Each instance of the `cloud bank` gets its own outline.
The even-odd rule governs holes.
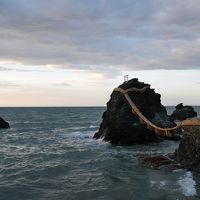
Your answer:
[[[170,69],[200,69],[200,8],[200,2],[197,0],[147,0],[124,0],[122,1],[114,0],[30,0],[0,0],[0,60],[20,62],[25,65],[50,65],[54,67],[79,70],[88,70],[92,72],[101,73],[108,77],[118,75],[120,71],[133,70]],[[0,71],[4,69],[1,66]]]

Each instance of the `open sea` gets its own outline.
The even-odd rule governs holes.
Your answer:
[[[101,117],[106,108],[102,107],[88,107],[80,108],[60,107],[58,108],[0,108],[0,116],[10,123],[11,128],[6,130],[0,129],[0,200],[103,200],[195,200],[200,199],[200,175],[182,170],[170,171],[154,170],[141,166],[138,162],[138,157],[143,154],[147,154],[160,153],[165,154],[174,151],[180,142],[168,141],[156,144],[129,146],[113,146],[108,143],[93,139],[93,135],[97,131],[101,121]],[[200,116],[200,106],[195,108]],[[172,107],[168,107],[168,111],[172,112]]]

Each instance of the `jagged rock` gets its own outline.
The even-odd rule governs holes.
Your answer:
[[[181,103],[179,104],[175,107],[176,109],[172,114],[171,116],[170,116],[172,120],[184,120],[188,118],[196,117],[197,115],[197,113],[192,106],[183,106],[183,104]]]
[[[8,122],[7,122],[2,118],[0,116],[0,128],[9,128],[10,127]]]
[[[127,101],[122,93],[114,91],[111,95],[111,97],[107,104],[107,109],[104,113],[102,117],[103,120],[97,133],[95,133],[94,138],[102,138],[106,141],[109,141],[113,144],[127,145],[144,143],[151,142],[158,140],[159,138],[154,132],[147,129],[145,125],[141,124],[138,119],[138,117],[131,112],[131,108]],[[129,95],[132,100],[140,110],[147,118],[158,126],[164,128],[176,126],[167,114],[166,108],[161,104],[160,95],[161,94],[155,93],[154,89],[147,88],[144,92],[140,92],[136,91],[129,92]],[[140,89],[146,86],[150,86],[151,85],[141,82],[139,82],[138,79],[133,79],[125,82],[118,87],[123,89],[136,88]]]
[[[149,156],[149,155],[140,156],[139,159],[140,164],[147,167],[155,169],[163,169],[168,170],[185,169],[190,170],[194,172],[200,172],[200,126],[193,126],[185,128],[184,129],[184,134],[180,142],[178,149],[173,153],[165,155],[153,155]]]
[[[185,128],[185,131],[183,137],[180,142],[178,149],[176,150],[175,155],[176,159],[180,162],[182,166],[188,169],[193,170],[200,172],[200,126],[193,126],[195,127],[191,127]]]

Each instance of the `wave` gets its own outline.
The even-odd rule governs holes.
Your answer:
[[[196,183],[191,172],[187,172],[183,174],[183,170],[176,170],[178,171],[173,171],[177,173],[175,174],[174,175],[174,179],[176,180],[170,179],[169,180],[167,176],[166,179],[162,180],[161,178],[160,180],[156,178],[156,180],[154,179],[150,180],[150,184],[151,188],[161,191],[171,191],[172,196],[173,195],[177,195],[175,194],[180,193],[184,196],[188,197],[192,197],[197,195],[196,187]],[[180,177],[180,173],[182,174]],[[178,175],[178,177],[176,176]],[[177,177],[177,180],[176,178]]]
[[[99,128],[99,126],[91,125],[90,124],[89,128]]]
[[[178,181],[178,185],[179,185],[181,190],[184,195],[188,197],[197,195],[196,187],[196,183],[191,172],[186,172],[186,174]]]

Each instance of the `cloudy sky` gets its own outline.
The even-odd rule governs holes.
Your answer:
[[[142,81],[150,83],[162,96],[162,102],[166,105],[174,105],[181,102],[194,105],[200,105],[200,0],[194,0],[87,0],[0,0],[0,92],[1,96],[0,106],[104,106],[108,100],[112,89],[122,83],[124,74],[129,74],[130,78],[138,77]]]

